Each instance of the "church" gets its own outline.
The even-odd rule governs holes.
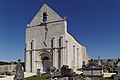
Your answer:
[[[80,43],[68,32],[67,33],[67,28],[69,28],[67,25],[66,17],[62,18],[53,10],[46,4],[45,3],[35,16],[29,24],[27,24],[26,31],[26,38],[25,59],[25,68],[26,72],[33,72],[33,73],[37,71],[37,69],[40,69],[42,71],[47,71],[48,67],[55,67],[58,69],[60,69],[63,65],[67,65],[71,68],[74,69],[78,69],[82,67],[82,65],[84,65],[88,63],[88,60],[90,60],[90,57],[86,51],[86,47]]]

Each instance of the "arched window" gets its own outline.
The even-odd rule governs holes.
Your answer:
[[[43,15],[43,22],[46,22],[47,20],[47,16],[48,16],[46,12],[44,12]]]

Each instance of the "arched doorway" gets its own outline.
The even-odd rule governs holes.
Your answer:
[[[41,69],[43,71],[47,72],[48,67],[50,67],[52,62],[51,57],[51,56],[50,52],[46,51],[41,51],[38,55],[38,59],[37,60],[38,64],[36,65],[38,65],[37,69]]]

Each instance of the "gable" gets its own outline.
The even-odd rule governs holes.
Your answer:
[[[47,21],[45,22],[49,22],[56,21],[63,20],[59,15],[48,6],[45,4],[44,4],[41,9],[40,9],[36,15],[30,23],[31,27],[32,26],[38,25],[43,22],[43,13],[46,12],[47,14]]]

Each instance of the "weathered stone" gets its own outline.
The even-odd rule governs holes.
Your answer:
[[[0,74],[8,74],[8,72],[10,76],[11,75],[16,74],[14,72],[16,71],[14,70],[16,66],[15,64],[10,64],[8,65],[0,65]]]
[[[67,65],[63,65],[63,67],[61,69],[61,76],[64,77],[69,77],[74,76],[74,74],[73,70],[68,67]]]
[[[119,58],[117,65],[117,73],[114,77],[114,80],[120,80],[120,60]]]
[[[36,77],[37,75],[37,77],[41,77],[40,69],[37,69]]]
[[[57,80],[69,80],[69,78],[67,77],[64,77],[56,79]]]
[[[24,70],[20,62],[21,60],[19,58],[18,63],[16,67],[16,71],[15,75],[14,80],[24,80]]]
[[[48,6],[45,3],[40,10],[33,19],[27,27],[26,30],[26,38],[25,59],[26,63],[25,68],[26,66],[26,72],[36,72],[36,69],[41,69],[41,71],[45,71],[46,72],[48,67],[54,66],[55,67],[58,69],[59,69],[64,65],[68,65],[72,68],[75,69],[82,68],[83,61],[87,64],[90,58],[86,51],[86,47],[82,45],[77,41],[76,40],[71,34],[67,32],[67,23],[66,19],[62,19],[59,15]],[[44,20],[44,15],[43,13],[47,14],[47,15],[44,22],[43,18]]]
[[[102,77],[103,75],[103,70],[100,59],[98,60],[98,64],[95,64],[93,60],[90,61],[88,65],[86,65],[83,69],[83,75],[84,77],[88,77],[92,80],[91,76],[92,78],[93,76],[93,80],[96,80],[94,78],[98,77]],[[88,80],[89,80],[89,79],[88,78]]]
[[[120,66],[118,66],[117,69],[117,73],[114,77],[114,80],[120,80]]]

